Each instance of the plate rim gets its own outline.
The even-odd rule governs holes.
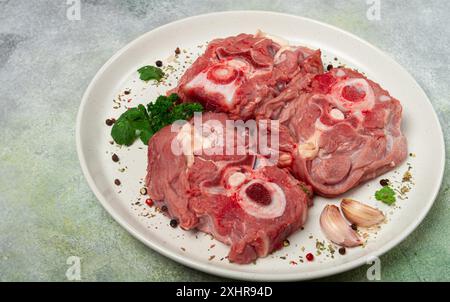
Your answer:
[[[77,154],[83,174],[90,188],[103,207],[115,221],[135,238],[162,255],[189,267],[209,274],[233,279],[271,281],[290,281],[314,279],[338,274],[366,264],[367,259],[381,256],[402,242],[419,226],[434,204],[441,188],[445,170],[446,154],[445,143],[441,124],[438,116],[430,100],[422,88],[407,70],[386,53],[376,46],[357,36],[347,31],[330,24],[305,17],[284,13],[259,10],[230,10],[196,15],[174,21],[155,28],[145,33],[128,43],[107,60],[94,76],[83,95],[77,115],[75,133]],[[364,256],[340,265],[311,272],[297,272],[274,275],[263,273],[242,272],[230,270],[226,268],[217,267],[178,255],[167,248],[154,243],[143,236],[116,213],[100,192],[88,170],[87,163],[83,150],[83,144],[81,134],[82,119],[90,95],[105,70],[119,57],[135,45],[149,36],[168,27],[193,20],[207,17],[232,15],[235,14],[276,15],[297,19],[308,22],[315,23],[346,35],[375,50],[378,54],[405,73],[417,87],[431,108],[433,117],[437,123],[442,154],[440,161],[439,180],[432,189],[432,196],[431,200],[410,225],[390,241],[381,247]]]

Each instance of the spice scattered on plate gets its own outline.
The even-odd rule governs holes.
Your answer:
[[[155,63],[156,66],[158,67],[162,67],[163,66],[163,62],[161,60],[157,60]]]
[[[150,207],[152,207],[154,203],[152,199],[148,198],[150,199],[148,199],[144,202]]]
[[[327,67],[327,71],[329,71],[333,69],[333,65],[331,64],[330,63]]]
[[[409,168],[408,171],[405,172],[402,179],[402,182],[410,182],[412,178],[412,175]]]
[[[409,192],[410,190],[410,188],[406,186],[402,186],[400,190],[401,194],[403,195]]]
[[[114,181],[115,185],[120,186],[121,185],[121,181],[119,179],[115,179]]]
[[[309,254],[305,254],[307,255],[305,256],[307,260],[311,262],[312,261],[314,260],[314,255],[311,253],[307,253]]]
[[[284,247],[288,247],[290,245],[290,241],[286,239],[286,240],[283,241],[283,245]]]
[[[140,194],[143,195],[147,195],[147,188],[144,187],[140,189]]]
[[[345,255],[346,253],[346,248],[345,247],[341,247],[342,248],[339,248],[338,252],[340,253],[338,254]]]
[[[112,157],[112,161],[115,162],[119,162],[119,158],[117,154],[113,154]]]
[[[116,120],[113,118],[111,119],[107,119],[105,122],[107,126],[111,126],[114,125],[114,124]]]
[[[384,186],[388,186],[390,183],[389,179],[381,179],[380,181],[380,185],[384,187]]]
[[[182,52],[181,51],[179,47],[177,47],[175,51],[175,54],[178,55]]]
[[[174,219],[173,218],[170,222],[170,226],[173,228],[176,228],[178,225],[178,220]]]
[[[356,224],[351,224],[351,228],[356,231],[358,230],[356,229],[358,229]]]

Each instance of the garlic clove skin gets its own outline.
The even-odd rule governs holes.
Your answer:
[[[357,226],[366,227],[371,227],[378,224],[382,223],[385,219],[385,215],[381,211],[377,209],[357,201],[350,199],[343,199],[341,202],[341,208],[344,215],[346,219],[352,223],[356,224]]]
[[[327,238],[336,244],[341,246],[348,247],[353,247],[358,246],[363,244],[361,239],[357,232],[353,230],[350,226],[345,220],[340,211],[338,207],[333,205],[327,205],[322,212],[320,219],[320,223],[322,230]]]

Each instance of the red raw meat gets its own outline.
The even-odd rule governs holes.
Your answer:
[[[402,108],[399,102],[377,84],[356,71],[344,68],[336,68],[327,73],[315,76],[308,85],[294,83],[275,99],[270,102],[287,104],[276,117],[280,119],[280,123],[288,128],[297,145],[293,155],[292,172],[297,178],[305,181],[313,187],[315,193],[328,197],[332,197],[343,193],[363,182],[376,177],[392,169],[403,161],[407,155],[407,142],[401,131]],[[270,109],[266,113],[262,112],[261,116],[275,116]]]
[[[312,201],[312,191],[310,187],[295,179],[286,171],[275,166],[259,166],[255,161],[260,161],[260,156],[251,154],[235,155],[207,155],[207,150],[226,148],[215,135],[225,135],[211,124],[215,131],[201,144],[207,147],[202,154],[175,155],[172,147],[177,146],[182,149],[192,145],[192,122],[173,133],[170,126],[162,129],[151,138],[148,149],[148,172],[146,181],[150,198],[160,205],[165,204],[168,209],[168,215],[179,220],[179,225],[186,230],[196,229],[211,234],[217,239],[231,246],[229,261],[242,264],[249,263],[281,247],[285,239],[304,224],[307,217],[308,207]],[[203,125],[210,121],[217,121],[223,126],[228,118],[224,113],[207,113],[203,115]]]
[[[151,138],[148,148],[148,163],[146,183],[150,197],[159,205],[167,205],[167,215],[178,220],[184,230],[200,230],[231,246],[229,260],[240,264],[249,263],[281,247],[284,239],[302,226],[307,218],[308,206],[312,205],[312,191],[326,197],[334,197],[386,172],[400,164],[407,157],[407,142],[401,131],[402,108],[399,102],[380,86],[354,70],[339,67],[323,74],[320,49],[315,51],[304,47],[294,47],[279,43],[260,33],[256,35],[245,34],[212,41],[203,55],[186,71],[176,88],[168,92],[178,94],[184,102],[201,102],[209,112],[203,115],[203,124],[214,130],[205,137],[193,130],[193,120],[173,133],[168,125]],[[245,146],[246,153],[241,155],[214,155],[206,151],[223,150],[229,147],[236,148],[236,140],[221,144],[221,137],[226,134],[221,130],[228,120],[267,120],[271,131],[279,131],[279,156],[273,165],[267,165],[267,157],[250,152],[251,143]],[[202,139],[203,153],[177,154],[172,151],[175,145],[181,150],[192,148],[192,138],[197,141]],[[245,133],[241,137],[251,140],[252,133]],[[280,125],[273,129],[275,123],[269,120],[278,120]]]
[[[177,93],[185,102],[201,102],[207,110],[228,113],[232,119],[248,119],[254,117],[255,110],[267,100],[277,96],[288,84],[293,78],[300,79],[306,75],[323,73],[323,68],[320,50],[313,50],[303,47],[294,47],[279,44],[261,34],[254,35],[240,34],[240,35],[212,41],[203,55],[197,59],[181,78],[177,87],[168,93]]]

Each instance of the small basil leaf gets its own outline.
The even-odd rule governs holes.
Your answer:
[[[144,81],[154,80],[159,81],[163,78],[165,74],[164,73],[160,68],[153,66],[148,65],[138,69],[138,73],[140,74],[140,79]]]

